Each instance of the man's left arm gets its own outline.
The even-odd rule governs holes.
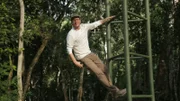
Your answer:
[[[89,24],[86,24],[86,28],[91,30],[109,21],[113,19],[114,17],[115,19],[115,16],[111,16],[109,17],[104,18],[106,19],[99,20]]]
[[[110,21],[112,19],[116,17],[114,16],[108,16],[110,17],[106,17],[105,19],[100,20],[101,24],[103,24]]]

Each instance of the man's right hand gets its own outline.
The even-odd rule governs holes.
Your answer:
[[[80,68],[84,67],[82,66],[84,65],[80,63],[82,62],[76,61],[74,64]]]
[[[72,53],[70,54],[69,55],[74,64],[80,68],[84,67],[82,66],[84,65],[80,63],[82,62],[77,61]]]

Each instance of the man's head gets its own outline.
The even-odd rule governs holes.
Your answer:
[[[80,16],[78,15],[74,15],[76,16],[72,16],[71,19],[72,27],[73,25],[74,29],[79,29],[80,28],[81,20]]]
[[[75,15],[71,17],[71,21],[72,21],[76,18],[80,18],[78,19],[82,18],[78,15]]]

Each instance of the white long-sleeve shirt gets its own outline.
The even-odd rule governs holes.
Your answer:
[[[91,51],[89,47],[88,36],[88,30],[91,30],[99,26],[100,24],[101,26],[101,22],[99,21],[95,21],[97,22],[86,24],[82,24],[80,25],[80,29],[78,30],[76,30],[73,28],[69,31],[66,39],[67,43],[67,50],[68,54],[72,54],[72,49],[74,52],[74,54],[77,60],[80,60],[81,59],[90,53],[91,53]]]

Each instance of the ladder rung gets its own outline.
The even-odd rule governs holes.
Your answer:
[[[151,98],[153,96],[151,95],[132,95],[132,98]]]
[[[131,55],[134,55],[142,57],[149,58],[149,56],[147,55],[145,55],[137,53],[130,52]]]

